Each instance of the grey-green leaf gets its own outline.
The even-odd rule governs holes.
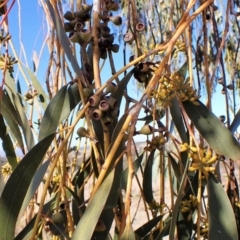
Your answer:
[[[1,108],[1,113],[3,116],[3,117],[7,123],[8,126],[11,131],[14,135],[16,139],[18,142],[20,148],[23,149],[23,142],[20,130],[18,126],[18,122],[17,115],[18,117],[16,110],[13,105],[10,99],[6,93],[3,93],[2,95]]]
[[[32,181],[31,182],[25,197],[19,214],[19,218],[21,218],[21,217],[28,205],[30,201],[34,195],[39,186],[42,181],[47,169],[50,162],[50,160],[47,160],[40,166],[33,177]]]
[[[68,85],[66,85],[60,89],[58,93],[53,97],[46,110],[40,125],[39,136],[39,140],[41,140],[50,134],[55,133],[60,122],[67,118],[73,108],[79,103],[80,99],[79,93],[78,90],[76,82],[75,84],[68,88]]]
[[[215,177],[211,172],[208,178],[207,184],[208,192],[208,205],[209,233],[209,240],[216,240],[214,239],[223,240],[234,240],[238,239],[238,231],[235,216],[231,204],[227,195],[222,185]]]
[[[53,139],[55,134],[52,134],[47,137],[41,141],[30,150],[21,161],[17,166],[11,175],[6,184],[1,196],[0,201],[0,230],[2,239],[13,239],[14,235],[15,227],[18,215],[30,184],[33,177]]]
[[[90,240],[96,225],[103,209],[107,200],[112,184],[114,176],[114,171],[112,171],[107,177],[102,184],[89,204],[84,213],[77,226],[73,235],[72,240],[82,240],[82,239],[86,240]]]
[[[187,101],[182,103],[188,116],[201,135],[204,137],[211,147],[217,153],[228,157],[234,160],[240,160],[240,147],[238,143],[231,133],[213,113],[203,104],[199,100],[199,106],[194,105],[191,101]]]

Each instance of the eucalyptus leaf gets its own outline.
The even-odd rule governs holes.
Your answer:
[[[9,97],[6,93],[3,93],[2,95],[1,108],[1,113],[9,128],[17,140],[20,148],[23,150],[24,147],[22,138],[20,130],[18,124],[17,114],[16,110],[11,101]]]
[[[213,239],[224,240],[234,240],[239,239],[235,216],[230,202],[228,197],[222,185],[215,177],[211,172],[207,180],[208,198],[208,205],[209,233],[209,240],[215,240]]]
[[[206,139],[212,149],[216,151],[216,153],[223,155],[232,159],[233,160],[240,160],[240,147],[236,139],[232,135],[232,134],[222,123],[208,108],[199,101],[198,100],[199,106],[194,105],[191,101],[186,101],[182,103],[188,116],[201,135]]]
[[[18,217],[21,218],[24,212],[32,198],[37,190],[39,186],[42,181],[48,167],[50,162],[50,160],[47,160],[40,166],[34,175],[32,180],[28,189],[21,207],[20,212]]]
[[[39,140],[40,140],[49,135],[56,132],[57,128],[61,121],[68,117],[68,116],[75,106],[79,103],[80,99],[78,90],[77,85],[75,82],[72,86],[68,87],[68,85],[66,85],[60,89],[58,93],[53,97],[48,106],[45,112],[40,125],[39,136]]]
[[[90,202],[78,224],[75,230],[73,235],[72,240],[80,240],[78,239],[90,240],[102,211],[105,205],[111,189],[112,184],[114,177],[114,171],[112,171],[107,177],[102,184],[91,201]]]
[[[6,184],[1,196],[0,201],[0,227],[1,237],[4,239],[14,239],[14,234],[17,218],[24,200],[26,194],[31,182],[34,175],[42,160],[54,137],[53,133],[41,141],[36,145],[28,152],[17,166],[11,175]],[[14,189],[14,194],[11,193]]]
[[[153,166],[155,150],[153,151],[152,151],[148,157],[146,165],[144,170],[143,177],[143,192],[145,201],[149,204],[154,204],[155,201],[153,196],[152,181],[152,166]]]
[[[135,240],[135,234],[132,227],[131,222],[132,221],[127,221],[127,223],[122,235],[120,239],[121,240]]]

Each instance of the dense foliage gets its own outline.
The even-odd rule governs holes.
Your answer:
[[[8,30],[7,19],[10,15],[12,5],[2,0],[0,6],[2,30],[0,36],[1,49],[0,66],[3,78],[0,91],[1,104],[0,113],[0,136],[7,161],[1,168],[0,186],[4,186],[0,198],[0,239],[85,239],[150,239],[238,239],[240,210],[239,190],[236,172],[240,158],[239,135],[237,131],[240,121],[240,113],[237,109],[240,73],[239,54],[239,1],[220,2],[206,1],[130,1],[95,0],[87,3],[81,0],[69,1],[68,10],[64,1],[39,0],[49,28],[47,45],[49,52],[49,60],[44,87],[36,74],[42,59],[34,60],[32,70],[21,63],[10,38],[15,33]],[[224,98],[225,106],[221,108],[222,116],[214,116],[219,98]],[[140,97],[133,93],[130,87],[131,79],[136,82]],[[22,81],[16,80],[16,69],[20,70]],[[145,136],[143,143],[139,144],[139,136]],[[19,148],[23,157],[18,156]]]

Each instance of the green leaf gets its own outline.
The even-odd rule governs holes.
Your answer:
[[[128,168],[129,170],[128,166],[122,173],[121,178],[121,189],[122,189],[126,190],[128,175]],[[133,163],[133,167],[135,174],[136,174],[138,170],[141,165],[143,159],[144,153],[144,151]]]
[[[171,102],[172,106],[170,107],[170,111],[172,118],[172,120],[176,128],[183,143],[188,143],[188,137],[187,137],[185,125],[184,125],[181,112],[177,98],[174,98]]]
[[[0,201],[0,230],[2,239],[13,239],[14,235],[16,221],[23,202],[28,189],[32,179],[38,167],[42,160],[54,137],[53,133],[41,141],[29,151],[18,165],[11,175],[6,184],[1,196]]]
[[[144,197],[147,203],[150,204],[154,203],[155,201],[153,196],[152,183],[152,169],[154,158],[155,150],[151,152],[147,160],[146,166],[145,167],[143,175],[143,191]]]
[[[27,147],[28,151],[35,145],[35,142],[32,131],[30,127],[29,123],[23,108],[19,99],[18,96],[14,95],[12,95],[13,101],[19,114],[20,119],[19,121],[19,125],[21,126]]]
[[[208,178],[207,184],[208,192],[208,205],[209,233],[209,239],[211,240],[215,239],[222,240],[233,240],[238,239],[238,231],[234,214],[231,204],[225,191],[222,185],[215,177],[211,172]]]
[[[0,113],[0,137],[2,140],[2,146],[5,153],[8,161],[12,168],[13,171],[17,165],[17,158],[14,149],[13,144],[9,135],[6,131],[6,127],[2,116]]]
[[[180,170],[180,166],[175,160],[172,156],[171,153],[168,153],[168,156],[172,167],[174,171],[174,174],[179,184],[180,184],[181,179],[182,175],[181,171]]]
[[[187,75],[188,69],[188,62],[186,61],[179,69],[178,71],[177,71],[179,75],[183,77],[185,79]]]
[[[121,240],[135,240],[135,236],[131,223],[131,221],[127,221],[127,223],[123,233],[120,239]]]
[[[112,93],[111,96],[112,97],[116,99],[117,101],[117,107],[121,108],[120,107],[121,105],[121,101],[123,96],[124,90],[126,90],[127,85],[131,78],[135,70],[135,68],[134,68],[126,74],[122,79],[118,85],[118,87],[117,91]]]
[[[91,201],[90,202],[78,224],[73,235],[72,240],[80,240],[78,239],[90,240],[102,211],[104,207],[110,192],[113,180],[114,180],[114,171],[112,171],[107,177],[102,184]]]
[[[79,102],[80,100],[79,93],[77,87],[76,89],[77,85],[76,83],[72,85],[72,86],[68,88],[68,85],[66,85],[60,89],[58,93],[54,96],[48,105],[47,109],[46,109],[42,120],[40,125],[39,136],[39,140],[41,140],[50,134],[55,133],[60,122],[67,118],[70,113],[73,109]]]
[[[47,160],[40,166],[34,175],[29,187],[26,194],[22,205],[20,210],[18,218],[21,218],[30,201],[34,195],[39,186],[42,181],[48,167],[50,162],[50,160]]]
[[[179,209],[181,202],[181,201],[183,197],[185,182],[187,175],[189,164],[189,159],[185,167],[183,175],[181,181],[178,194],[177,195],[177,196],[172,213],[172,218],[170,226],[169,239],[174,239],[175,228],[177,219],[178,217]]]
[[[232,134],[236,131],[240,124],[240,108],[237,113],[234,117],[233,121],[230,126],[229,129],[230,130]]]
[[[43,103],[42,101],[42,105],[44,109],[44,111],[47,107],[47,103],[49,99],[47,95],[45,93],[42,87],[42,85],[38,79],[37,80],[36,76],[28,67],[24,66],[25,70],[26,69],[29,76],[33,85],[33,87],[37,90],[39,95],[41,94],[44,99]],[[22,65],[23,67],[23,64]]]
[[[8,83],[8,87],[10,88],[6,88],[6,90],[8,93],[8,95],[10,98],[15,107],[17,113],[17,117],[16,119],[23,132],[23,136],[25,140],[27,148],[29,151],[35,144],[35,143],[32,131],[29,124],[24,108],[22,102],[21,98],[19,97],[19,93],[17,93],[16,88],[16,86],[13,78],[8,74],[6,74],[6,80]],[[18,85],[17,83],[18,89],[20,89],[19,83]]]
[[[22,149],[24,148],[23,143],[23,142],[20,130],[18,126],[18,122],[16,109],[14,107],[10,99],[6,93],[4,91],[2,95],[1,108],[1,113],[8,126],[18,142],[20,148]]]
[[[188,101],[182,103],[188,116],[201,135],[202,135],[216,153],[226,156],[234,160],[240,160],[240,147],[238,143],[231,133],[213,113],[204,105],[199,101],[199,107],[190,102]]]
[[[163,217],[165,215],[160,215],[156,217],[147,222],[136,230],[135,231],[135,232],[141,239],[145,237],[154,227],[156,227],[159,222]]]
[[[26,240],[30,239],[31,235],[31,232],[33,229],[36,218],[36,214],[30,221],[18,234],[14,239],[15,240],[21,240],[26,239]],[[51,205],[56,201],[56,198],[58,194],[59,193],[55,194],[54,194],[46,204],[44,204],[42,212],[42,215],[47,215],[49,214],[51,209]],[[39,226],[41,223],[40,221]]]

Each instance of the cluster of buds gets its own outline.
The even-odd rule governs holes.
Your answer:
[[[189,100],[191,102],[195,105],[199,105],[199,103],[197,100],[201,97],[197,95],[197,91],[192,88],[189,82],[189,78],[183,79],[185,78],[178,73],[179,72],[174,72],[174,73],[167,75],[162,76],[160,80],[159,81],[159,86],[157,90],[153,91],[153,97],[158,100],[158,105],[161,107],[165,108],[171,106],[171,100],[176,97],[181,101],[185,101]]]
[[[3,70],[5,69],[9,71],[10,75],[13,71],[14,73],[13,65],[17,63],[18,62],[15,58],[10,55],[9,54],[6,58],[5,54],[1,55],[0,56],[0,69]]]
[[[83,4],[82,7],[83,8],[78,11],[73,13],[69,11],[68,11],[64,14],[64,18],[69,22],[65,22],[64,25],[65,32],[69,32],[69,38],[71,42],[75,43],[79,43],[80,45],[87,44],[91,39],[91,32],[89,29],[85,29],[85,23],[90,20],[90,12],[92,8],[92,6],[87,4]]]
[[[8,176],[12,173],[12,167],[11,166],[8,162],[2,166],[1,169],[3,176],[3,177],[7,177]]]
[[[224,94],[226,94],[226,89],[230,90],[234,90],[234,81],[233,81],[229,84],[226,86],[224,83],[224,82],[223,78],[220,78],[217,80],[218,84],[222,85],[222,89],[221,93]]]
[[[181,205],[180,208],[182,213],[188,213],[187,220],[188,221],[190,221],[192,217],[192,213],[194,212],[196,208],[198,203],[197,198],[198,197],[196,197],[191,194],[189,196],[189,200],[185,200],[181,201]]]
[[[211,149],[201,148],[199,148],[199,150],[195,147],[194,146],[190,146],[186,143],[185,143],[181,145],[180,146],[180,152],[188,151],[188,157],[192,159],[192,163],[190,167],[189,166],[189,171],[194,171],[201,170],[205,177],[207,178],[209,172],[214,172],[216,168],[211,166],[216,162],[218,158],[217,155],[213,155],[213,153]]]
[[[106,23],[102,23],[100,27],[99,34],[99,38],[98,43],[100,51],[100,58],[105,59],[107,58],[107,49],[110,49],[112,52],[117,53],[119,50],[119,46],[118,44],[114,44],[114,34],[109,33],[111,32],[111,31],[109,27],[108,27]]]
[[[160,152],[164,147],[164,145],[166,141],[164,136],[161,132],[158,136],[154,136],[151,141],[147,140],[147,144],[148,146],[143,149],[146,151],[150,151],[150,152],[156,149],[158,149]]]
[[[10,40],[11,36],[9,33],[4,34],[4,30],[2,28],[0,31],[0,44],[4,44],[2,45],[5,46],[6,42]]]
[[[184,42],[178,41],[177,41],[175,45],[175,47],[173,51],[173,58],[177,58],[179,52],[186,52],[186,44]]]

